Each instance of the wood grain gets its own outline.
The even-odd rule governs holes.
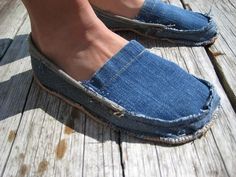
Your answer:
[[[0,63],[0,135],[1,133],[0,140],[0,174],[4,170],[6,161],[7,161],[13,143],[17,134],[18,127],[24,110],[24,107],[32,79],[32,75],[30,61],[28,56],[26,36],[29,32],[29,22],[26,22],[21,29],[16,35],[22,36],[13,41]]]
[[[23,21],[25,20],[27,16],[25,8],[24,8],[22,3],[21,0],[1,0],[0,3],[0,61],[11,43],[17,32],[22,25]]]

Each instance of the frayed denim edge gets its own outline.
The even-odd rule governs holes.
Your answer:
[[[110,13],[102,10],[95,7],[93,7],[94,10],[97,15],[100,16],[101,20],[104,18],[110,19],[111,21],[115,21],[119,23],[119,21],[122,23],[126,23],[127,25],[127,30],[130,29],[130,30],[135,26],[142,28],[144,28],[143,26],[148,29],[149,28],[155,29],[155,27],[158,32],[166,31],[178,33],[183,34],[183,33],[187,34],[191,34],[195,35],[197,33],[202,33],[210,30],[213,28],[215,28],[216,33],[213,37],[208,40],[200,41],[201,42],[196,42],[189,40],[176,39],[172,38],[164,37],[163,36],[163,40],[169,40],[177,43],[186,45],[191,46],[193,45],[198,46],[207,45],[213,43],[219,34],[218,29],[212,17],[208,16],[208,14],[204,14],[198,13],[208,18],[209,22],[207,26],[197,30],[180,30],[175,28],[171,28],[174,26],[172,25],[166,25],[150,23],[143,22],[135,19],[131,19],[121,16],[113,14]],[[143,35],[149,36],[149,30],[147,30],[147,32]],[[109,24],[104,23],[106,24],[109,28]],[[150,35],[154,38],[156,36]],[[157,38],[162,38],[158,36]]]
[[[174,25],[166,25],[155,23],[150,23],[144,22],[134,19],[132,19],[118,15],[112,14],[108,12],[102,10],[95,7],[93,7],[93,8],[96,13],[97,14],[102,16],[106,18],[110,18],[112,20],[116,20],[120,21],[120,20],[125,23],[126,21],[128,26],[131,23],[138,26],[142,26],[144,25],[148,27],[153,27],[162,28],[164,30],[171,30],[177,32],[190,32],[188,33],[195,32],[204,32],[205,30],[209,30],[209,29],[214,22],[212,18],[206,14],[202,14],[197,12],[195,12],[206,17],[207,19],[208,17],[208,24],[207,26],[200,29],[194,30],[181,30],[174,28],[170,28]]]

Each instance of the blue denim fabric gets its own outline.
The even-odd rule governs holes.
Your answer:
[[[160,39],[167,40],[171,42],[176,43],[193,46],[207,45],[211,44],[215,41],[217,34],[217,28],[215,23],[211,17],[195,12],[190,11],[171,5],[164,3],[159,0],[145,0],[144,4],[136,18],[132,19],[109,13],[95,7],[93,7],[98,17],[103,21],[105,25],[112,29],[117,30],[130,30],[138,33],[147,37],[155,38]]]
[[[131,112],[165,120],[174,120],[178,118],[200,113],[202,108],[203,110],[209,95],[209,87],[191,75],[186,72],[175,64],[153,54],[147,50],[136,41],[131,41],[130,43],[111,59],[88,81],[84,83],[84,84],[98,93],[120,105]]]
[[[198,30],[207,27],[209,23],[210,18],[202,14],[183,9],[169,4],[163,3],[162,1],[158,0],[145,0],[144,4],[136,18],[138,20],[145,22],[152,23],[156,23],[166,25],[172,28],[175,28],[181,30]]]
[[[90,80],[81,82],[76,81],[65,73],[42,54],[38,50],[29,38],[30,46],[31,62],[35,77],[45,89],[49,90],[62,98],[68,102],[72,102],[72,106],[80,105],[99,120],[119,130],[131,133],[138,137],[160,141],[169,144],[181,144],[197,138],[206,131],[202,131],[208,124],[212,122],[212,117],[220,101],[219,97],[211,84],[204,80],[198,79],[187,73],[175,64],[159,57],[151,53],[136,41],[131,41],[113,57],[100,69],[96,72]]]

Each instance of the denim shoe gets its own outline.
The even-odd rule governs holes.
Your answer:
[[[112,14],[101,10],[95,7],[93,7],[98,17],[110,28],[114,30],[128,30],[133,31],[145,36],[153,38],[157,38],[167,40],[171,42],[178,43],[186,45],[196,46],[212,44],[215,40],[217,35],[217,29],[216,25],[213,20],[209,16],[187,10],[171,5],[164,3],[159,0],[145,0],[144,4],[139,13],[135,19],[131,19],[117,15]]]
[[[107,124],[119,131],[126,132],[140,138],[173,145],[186,143],[202,136],[209,128],[216,116],[216,109],[219,104],[220,98],[209,82],[199,79],[189,74],[175,64],[169,61],[157,56],[145,49],[142,45],[135,41],[131,41],[109,60],[94,74],[90,80],[82,81],[76,81],[39,52],[30,38],[30,50],[32,66],[35,77],[41,87],[50,93],[64,100],[73,106],[86,112],[94,119],[104,124]]]

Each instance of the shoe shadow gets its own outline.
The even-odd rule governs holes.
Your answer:
[[[8,48],[10,44],[13,40],[9,38],[3,38],[5,39],[0,39],[0,62],[1,60]]]
[[[23,34],[25,35],[19,35],[15,36],[15,38],[14,39],[6,38],[0,39],[0,66],[7,64],[10,62],[16,61],[17,60],[28,56],[28,52],[24,52],[20,53],[22,55],[13,58],[13,60],[3,60],[3,58],[7,52],[9,47],[12,45],[13,40],[16,41],[26,41],[28,37],[28,34]],[[20,45],[22,45],[22,43],[18,43],[16,44],[19,45],[20,48]],[[15,50],[18,50],[19,48],[15,48]],[[16,47],[17,46],[13,46],[12,48]]]

